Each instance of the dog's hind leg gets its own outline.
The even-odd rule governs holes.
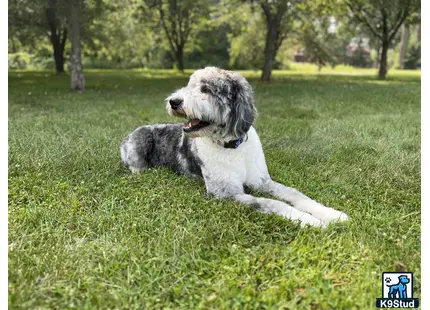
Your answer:
[[[296,209],[310,214],[314,217],[322,221],[323,223],[328,224],[333,221],[345,221],[349,219],[345,213],[336,210],[332,208],[326,207],[312,199],[295,189],[284,185],[269,179],[264,182],[258,189],[263,191],[280,199],[293,205]]]
[[[132,173],[137,173],[142,171],[149,167],[149,157],[153,149],[153,143],[154,145],[152,133],[144,126],[137,129],[126,137],[123,141],[120,146],[121,160],[124,165],[131,170]]]

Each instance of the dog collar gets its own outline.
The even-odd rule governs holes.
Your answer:
[[[225,141],[223,145],[221,145],[225,148],[231,148],[235,149],[239,147],[239,145],[243,142],[243,138],[241,136],[240,138],[226,142]]]

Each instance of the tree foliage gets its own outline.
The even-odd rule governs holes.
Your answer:
[[[401,0],[343,0],[348,9],[351,16],[357,21],[364,26],[380,41],[381,47],[379,70],[379,77],[383,79],[386,75],[387,71],[387,53],[390,46],[402,24],[408,19],[413,19],[420,10],[421,0],[411,0],[407,1]]]
[[[228,41],[230,42],[229,51],[229,67],[241,69],[261,69],[263,65],[264,54],[265,22],[260,10],[254,8],[247,2],[241,2],[224,0],[220,3],[218,12],[219,16],[218,23],[229,30],[227,34]]]
[[[209,13],[207,4],[209,2],[202,0],[148,0],[145,4],[148,9],[152,12],[156,11],[158,13],[153,15],[153,20],[158,21],[164,32],[165,37],[169,45],[171,51],[176,61],[177,67],[180,71],[184,71],[184,50],[186,45],[192,37],[196,34],[199,27],[204,21]]]
[[[400,41],[399,25],[406,19],[415,38],[416,28],[420,21],[419,0],[404,1],[400,0],[297,0],[291,1],[269,0],[109,0],[82,0],[80,19],[80,30],[82,57],[82,66],[88,68],[179,68],[198,68],[210,65],[233,69],[262,69],[261,79],[269,81],[272,69],[287,68],[296,52],[303,52],[307,61],[321,66],[343,64],[358,66],[370,66],[380,63],[379,70],[384,72],[384,58],[386,59],[385,72],[393,62],[394,49]],[[9,0],[9,68],[33,67],[38,69],[55,68],[59,72],[70,68],[70,31],[68,23],[67,0]],[[411,42],[405,58],[409,67],[419,65],[416,49],[419,44]]]

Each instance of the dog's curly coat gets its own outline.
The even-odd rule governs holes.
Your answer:
[[[301,225],[326,226],[329,222],[349,219],[345,213],[324,206],[294,189],[273,181],[269,175],[263,151],[258,135],[252,125],[256,116],[256,111],[251,86],[241,74],[212,67],[194,71],[187,86],[175,92],[166,99],[168,113],[173,116],[183,117],[189,120],[186,124],[159,124],[139,127],[125,138],[120,147],[122,161],[133,172],[141,171],[152,166],[167,166],[179,173],[204,178],[207,192],[219,198],[232,199],[249,205],[264,213],[274,212],[289,219],[301,221]],[[267,193],[281,200],[255,197],[244,192],[244,185]]]

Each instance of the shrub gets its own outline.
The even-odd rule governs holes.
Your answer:
[[[8,68],[11,69],[27,69],[31,67],[31,57],[32,56],[27,53],[23,52],[20,52],[16,53],[8,54]]]

